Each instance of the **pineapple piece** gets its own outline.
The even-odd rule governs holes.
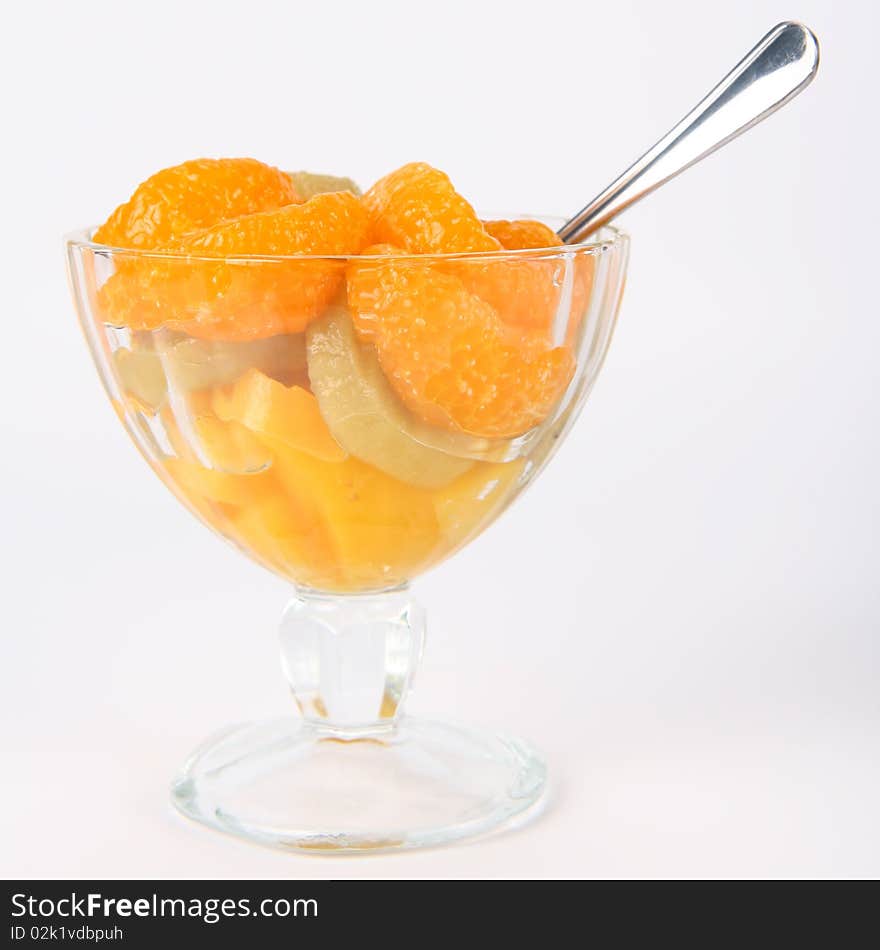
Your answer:
[[[212,408],[219,419],[238,423],[266,440],[270,440],[330,462],[341,461],[347,457],[347,453],[332,436],[321,414],[315,397],[300,386],[287,387],[253,368],[229,388],[215,390]]]
[[[439,531],[431,493],[403,483],[352,457],[343,462],[332,463],[270,440],[275,457],[273,468],[285,488],[288,500],[298,510],[311,510],[328,533],[344,586],[355,589],[376,589],[411,578],[430,562],[439,540]]]
[[[513,495],[519,479],[525,469],[526,463],[524,459],[518,459],[510,462],[500,463],[481,463],[443,490],[435,493],[434,498],[435,509],[445,549],[450,553],[472,538],[497,517]]]
[[[325,526],[318,518],[313,505],[301,506],[280,486],[263,500],[239,510],[232,516],[233,534],[244,547],[279,573],[295,581],[319,589],[328,589],[338,586],[338,569],[330,538]]]
[[[199,500],[227,505],[246,506],[261,498],[270,487],[270,481],[265,472],[250,474],[232,474],[207,468],[195,461],[174,457],[166,457],[163,462],[164,467],[174,484],[186,498],[197,504]]]

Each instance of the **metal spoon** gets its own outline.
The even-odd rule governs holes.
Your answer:
[[[774,112],[808,86],[818,71],[819,51],[817,39],[807,27],[795,22],[785,22],[774,27],[694,109],[617,179],[559,230],[558,235],[565,243],[577,243],[637,201]]]

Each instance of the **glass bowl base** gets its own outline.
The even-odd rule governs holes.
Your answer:
[[[359,734],[338,732],[298,719],[285,719],[234,726],[209,740],[191,756],[172,788],[172,801],[182,813],[212,827],[243,838],[284,849],[329,854],[388,851],[435,846],[490,832],[511,824],[538,803],[546,786],[546,768],[541,758],[519,740],[449,724],[402,718],[396,725]]]

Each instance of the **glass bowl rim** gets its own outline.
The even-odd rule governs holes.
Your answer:
[[[91,240],[97,226],[70,232],[63,237],[67,249],[88,250],[107,256],[149,260],[169,260],[216,263],[221,262],[234,263],[311,261],[348,262],[418,261],[423,262],[457,260],[475,261],[526,260],[566,257],[578,252],[597,254],[626,244],[630,238],[627,233],[612,225],[604,225],[585,241],[542,248],[530,248],[514,250],[418,254],[413,253],[368,255],[358,254],[336,255],[307,254],[269,255],[262,254],[214,256],[133,248],[125,248],[102,244]],[[540,220],[551,216],[535,216],[533,220]]]

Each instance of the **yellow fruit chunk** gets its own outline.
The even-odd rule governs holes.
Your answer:
[[[342,461],[348,454],[332,437],[322,416],[315,397],[300,386],[287,387],[253,368],[229,389],[218,390],[214,395],[213,408],[219,419],[226,421],[235,421],[261,436],[326,461]]]
[[[444,541],[444,548],[450,553],[479,532],[498,514],[512,495],[526,463],[523,458],[505,463],[481,463],[444,489],[434,493],[434,500],[436,515]]]
[[[187,499],[200,499],[228,505],[245,506],[254,502],[269,488],[269,480],[265,472],[250,474],[232,474],[207,468],[196,461],[182,458],[167,457],[163,464],[172,481]]]
[[[472,462],[429,446],[423,440],[431,438],[431,427],[411,416],[391,388],[372,349],[359,343],[356,338],[350,316],[343,307],[335,307],[307,330],[307,344],[309,377],[323,417],[336,440],[351,454],[408,484],[426,488],[442,487],[472,467]],[[458,434],[437,430],[438,438],[452,444]],[[468,437],[461,434],[460,440],[467,443]]]
[[[165,404],[159,414],[166,438],[172,450],[170,454],[180,458],[198,462],[206,467],[212,467],[210,461],[202,457],[197,449],[198,438],[194,428],[195,419],[204,415],[213,415],[210,392],[177,393],[173,404]]]
[[[274,469],[285,487],[289,499],[300,510],[312,509],[327,530],[340,570],[340,582],[348,589],[376,589],[403,581],[413,576],[428,564],[439,538],[438,526],[431,493],[405,484],[354,458],[338,463],[330,463],[271,441],[275,456]]]
[[[360,195],[361,191],[357,185],[351,178],[331,175],[312,173],[305,171],[287,173],[293,183],[297,193],[304,202],[315,195],[339,191],[349,191],[356,195]]]
[[[192,425],[195,452],[203,456],[213,469],[236,474],[248,474],[258,472],[268,467],[272,460],[271,450],[249,430],[235,421],[224,421],[212,416],[200,416],[193,420]]]
[[[317,518],[315,510],[311,506],[303,507],[297,504],[296,499],[283,492],[279,484],[276,490],[257,502],[233,514],[234,534],[243,545],[275,570],[294,581],[320,589],[329,589],[338,585],[338,570],[330,539],[324,526]]]

